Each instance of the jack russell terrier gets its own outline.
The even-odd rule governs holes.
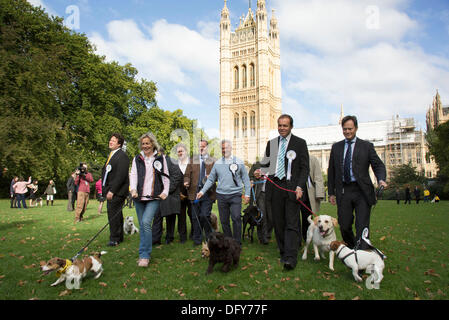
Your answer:
[[[362,282],[362,278],[358,275],[359,270],[363,270],[372,275],[369,280],[373,280],[371,284],[374,288],[378,289],[379,285],[383,278],[383,270],[385,266],[382,255],[376,250],[356,250],[348,248],[344,242],[334,241],[330,243],[330,249],[335,252],[337,256],[348,268],[352,269],[353,278],[358,282]],[[369,285],[367,280],[367,286]]]
[[[100,259],[101,255],[106,254],[106,250],[90,256],[86,256],[83,260],[76,259],[73,263],[70,259],[53,258],[46,262],[41,262],[41,268],[45,275],[55,271],[58,278],[51,286],[55,286],[65,281],[67,289],[80,289],[80,282],[87,275],[89,271],[92,271],[95,275],[94,279],[98,279],[101,275],[103,271],[102,262]]]

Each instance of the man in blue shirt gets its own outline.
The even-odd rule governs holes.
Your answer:
[[[249,177],[243,161],[232,155],[232,147],[231,142],[227,140],[223,140],[221,144],[223,157],[215,163],[204,186],[197,194],[197,200],[201,198],[216,181],[218,181],[216,192],[220,219],[224,235],[232,237],[241,244],[242,232],[241,214],[242,200],[241,198],[243,186],[245,190],[244,204],[249,204],[251,188]],[[233,223],[231,233],[230,217]]]

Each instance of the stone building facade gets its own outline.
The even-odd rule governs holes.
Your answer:
[[[273,12],[270,21],[268,18],[265,0],[258,0],[256,11],[252,12],[251,5],[246,15],[241,17],[238,27],[232,32],[229,10],[225,0],[224,7],[221,12],[220,31],[220,138],[229,140],[233,142],[233,149],[236,156],[250,163],[255,162],[256,158],[264,152],[270,131],[277,129],[277,119],[281,114],[281,81],[280,58],[280,40],[277,20]]]

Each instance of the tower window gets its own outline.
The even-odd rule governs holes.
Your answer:
[[[255,70],[254,65],[252,62],[249,67],[249,73],[250,87],[254,87],[255,85]]]
[[[247,113],[245,112],[243,112],[242,121],[242,135],[243,137],[247,137],[247,133],[248,129],[247,124]]]
[[[234,138],[239,138],[239,115],[240,114],[236,113],[234,115]]]
[[[253,138],[256,134],[256,121],[255,112],[253,111],[251,111],[250,120],[250,125],[251,135]]]
[[[239,89],[239,69],[240,68],[236,67],[234,69],[234,89]]]
[[[247,86],[247,69],[246,65],[243,65],[242,68],[242,88],[246,88]]]

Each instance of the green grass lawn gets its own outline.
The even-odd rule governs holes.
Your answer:
[[[107,221],[107,214],[97,215],[97,201],[91,201],[82,223],[73,225],[74,213],[66,211],[66,200],[56,200],[54,207],[32,208],[26,210],[9,208],[9,200],[0,200],[0,300],[58,300],[115,299],[119,300],[170,299],[189,300],[204,299],[211,300],[220,299],[256,300],[263,299],[308,300],[349,299],[372,300],[445,300],[449,298],[449,252],[447,242],[449,231],[449,202],[444,201],[437,204],[397,205],[395,201],[380,201],[371,214],[371,242],[387,255],[384,277],[379,290],[368,290],[364,283],[355,283],[350,270],[336,258],[334,272],[328,269],[328,259],[316,262],[310,253],[307,261],[298,260],[297,269],[285,272],[279,262],[279,255],[274,239],[267,245],[244,242],[239,267],[228,273],[222,273],[218,264],[211,275],[205,276],[208,261],[200,257],[200,247],[194,247],[191,240],[184,244],[180,244],[178,236],[172,244],[154,246],[149,268],[137,268],[139,235],[125,236],[125,240],[119,247],[111,248],[106,246],[109,238],[108,228],[89,246],[88,252],[104,250],[109,252],[102,257],[105,271],[97,281],[91,276],[82,281],[81,290],[68,291],[63,283],[56,287],[49,287],[56,279],[54,273],[44,277],[38,264],[52,257],[72,258]],[[336,216],[336,208],[326,203],[322,207],[321,213]],[[124,214],[136,216],[134,209],[125,209]],[[336,237],[341,238],[339,230]]]

